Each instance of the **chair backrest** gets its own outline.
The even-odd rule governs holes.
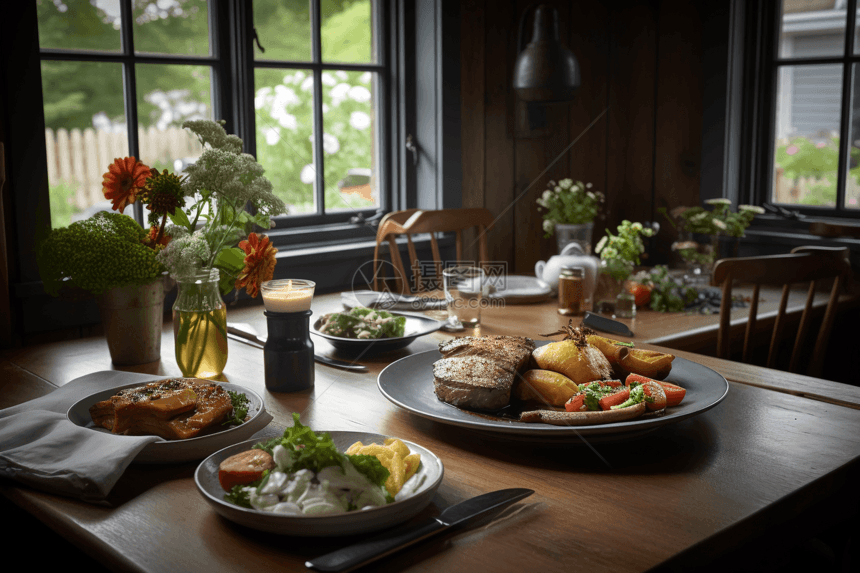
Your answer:
[[[849,249],[836,247],[798,247],[788,254],[718,260],[713,272],[713,284],[721,286],[722,292],[717,348],[717,357],[729,359],[732,303],[732,285],[735,280],[754,285],[744,339],[742,361],[749,362],[752,336],[755,332],[761,284],[783,286],[781,298],[771,337],[766,366],[770,368],[776,368],[776,356],[785,328],[785,316],[790,291],[793,284],[809,283],[807,298],[795,339],[788,370],[792,372],[798,372],[801,357],[809,355],[810,361],[805,373],[815,377],[821,373],[828,340],[836,314],[840,292],[850,275]],[[812,310],[817,281],[834,279],[825,313],[812,353],[805,344],[812,319]]]
[[[479,264],[485,263],[488,259],[486,231],[492,225],[493,219],[492,214],[485,208],[462,208],[460,209],[425,210],[413,209],[389,213],[380,222],[377,233],[374,260],[373,290],[380,290],[382,285],[379,279],[379,261],[381,244],[387,241],[390,248],[390,254],[395,271],[396,287],[401,294],[413,294],[396,242],[398,236],[406,235],[414,283],[420,286],[422,282],[417,254],[412,235],[429,233],[433,258],[437,277],[441,277],[442,263],[436,233],[454,232],[456,239],[456,256],[458,261],[463,259],[463,231],[473,227],[477,228],[477,235]]]

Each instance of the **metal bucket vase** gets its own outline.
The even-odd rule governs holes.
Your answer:
[[[165,293],[163,278],[159,278],[145,285],[137,286],[117,287],[104,292],[98,298],[104,331],[113,364],[126,366],[150,363],[160,359]]]

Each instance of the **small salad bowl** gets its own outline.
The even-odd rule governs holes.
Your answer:
[[[335,336],[320,330],[324,322],[324,317],[320,318],[312,324],[311,329],[312,334],[325,338],[336,350],[353,355],[359,355],[366,357],[384,352],[405,348],[417,338],[437,331],[443,327],[443,322],[418,315],[411,315],[396,313],[391,313],[392,315],[405,317],[406,321],[404,331],[404,336],[391,338],[360,339]]]

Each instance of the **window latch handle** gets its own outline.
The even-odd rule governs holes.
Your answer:
[[[413,139],[413,135],[409,134],[406,139],[406,143],[405,145],[406,149],[412,153],[412,160],[413,166],[417,165],[418,159],[418,148]]]

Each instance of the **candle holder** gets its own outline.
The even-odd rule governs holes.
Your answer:
[[[309,320],[312,313],[310,309],[315,283],[311,281],[289,279],[262,282],[261,291],[266,309],[264,313],[267,319],[268,335],[264,348],[265,383],[268,390],[274,392],[295,392],[311,389],[314,385],[314,345],[310,338],[310,329]]]
[[[311,310],[284,313],[267,311],[263,312],[267,319],[268,335],[264,348],[265,385],[268,390],[274,392],[295,392],[311,389],[314,385],[314,345],[310,338],[309,321],[312,311]]]

